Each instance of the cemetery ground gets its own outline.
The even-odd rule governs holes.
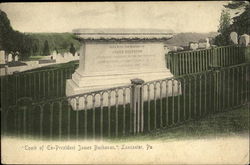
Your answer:
[[[74,67],[75,65],[79,65],[79,61],[72,61],[70,62],[58,64],[54,64],[38,68],[30,70],[25,71],[24,73],[26,73],[36,71],[43,71],[49,69],[57,69],[70,67]]]
[[[239,70],[239,73],[232,70],[219,78],[222,78],[216,84],[216,73],[206,77],[208,82],[203,79],[186,79],[192,82],[188,84],[182,84],[184,91],[182,95],[154,100],[144,103],[144,128],[146,134],[141,136],[154,138],[153,134],[158,137],[158,133],[163,133],[162,136],[171,137],[171,125],[176,127],[176,124],[185,124],[193,120],[199,120],[203,118],[210,120],[214,124],[218,126],[209,128],[205,132],[206,126],[197,122],[191,124],[190,129],[177,131],[177,133],[172,133],[172,135],[178,135],[181,131],[185,134],[190,131],[189,136],[198,131],[201,130],[197,135],[209,136],[206,134],[214,129],[215,133],[219,129],[223,129],[223,124],[228,123],[232,128],[228,127],[228,130],[237,130],[237,122],[244,126],[246,119],[234,120],[238,117],[231,119],[227,115],[232,115],[231,113],[242,116],[249,117],[247,108],[239,109],[235,111],[227,111],[237,108],[240,103],[245,101],[247,93],[242,91],[246,91],[247,83],[239,77],[241,77],[246,74],[246,70]],[[42,135],[46,139],[56,139],[59,137],[67,140],[69,136],[72,139],[76,138],[76,133],[79,139],[91,138],[100,136],[101,126],[103,129],[102,136],[112,138],[118,135],[119,139],[131,135],[131,127],[130,122],[131,120],[129,104],[116,106],[106,107],[101,111],[100,106],[93,109],[78,111],[73,111],[68,104],[67,98],[63,98],[64,84],[59,83],[62,90],[59,91],[59,100],[46,101],[35,103],[33,107],[24,111],[21,104],[17,107],[10,108],[6,113],[5,124],[6,128],[3,129],[7,135],[14,135],[17,133],[21,135],[25,131],[26,136],[33,135],[38,138]],[[57,83],[49,85],[49,90],[44,91],[34,86],[26,89],[34,89],[41,92],[31,92],[42,94],[47,99],[50,94],[57,93]],[[162,129],[162,126],[167,128],[165,133],[160,131],[152,132],[155,129]],[[218,83],[222,87],[220,91],[221,96],[217,95],[217,87]],[[220,118],[206,117],[215,114],[221,114]],[[46,86],[40,85],[46,89],[49,82]],[[25,104],[31,101],[27,99]],[[26,91],[24,85],[22,90]],[[54,82],[59,82],[60,78]],[[219,107],[213,107],[217,104]],[[217,119],[221,119],[220,123]],[[201,127],[193,127],[196,125]],[[202,75],[205,76],[204,72]]]
[[[131,109],[129,104],[109,107],[103,107],[103,111],[99,106],[92,109],[77,111],[72,110],[65,95],[65,91],[66,79],[70,79],[79,62],[70,62],[65,64],[53,65],[7,76],[1,78],[1,91],[4,95],[3,102],[7,108],[3,116],[6,116],[3,131],[9,135],[20,135],[24,134],[28,136],[33,135],[38,138],[40,137],[54,139],[76,138],[83,139],[87,138],[90,139],[102,136],[111,138],[116,137],[122,138],[133,134],[131,123]],[[151,134],[157,135],[157,130],[154,134],[153,130],[167,127],[166,132],[171,131],[170,126],[176,127],[176,124],[185,124],[191,120],[198,120],[214,113],[225,113],[222,111],[235,109],[240,105],[245,104],[248,92],[249,83],[246,79],[248,64],[238,64],[237,66],[223,67],[218,70],[207,70],[204,72],[184,75],[174,78],[180,81],[182,94],[177,96],[164,97],[154,100],[144,100],[144,124],[145,136],[151,137]],[[28,109],[22,109],[24,104]],[[32,107],[29,106],[32,101]]]
[[[244,137],[248,138],[249,134],[250,120],[250,116],[249,111],[250,109],[249,104],[232,110],[209,115],[203,118],[188,121],[183,124],[179,124],[173,127],[162,129],[162,128],[139,134],[128,136],[121,136],[118,138],[113,136],[109,138],[105,138],[104,141],[111,142],[120,142],[143,141],[170,141],[175,140],[173,141],[189,140],[210,139],[232,137]],[[7,137],[12,137],[10,133]],[[29,135],[25,138],[29,139]],[[50,140],[46,138],[43,140]],[[35,139],[32,136],[31,139]],[[37,124],[36,122],[32,124]],[[52,140],[54,139],[49,139]]]
[[[172,140],[176,141],[187,140],[210,139],[228,137],[244,137],[249,138],[250,118],[250,105],[248,105],[229,111],[210,115],[202,119],[190,121],[186,123],[172,128],[166,129],[162,129],[151,131],[150,133],[133,136],[127,137],[123,137],[119,139],[112,139],[111,141],[119,142],[140,141],[172,141]]]
[[[27,59],[26,60],[26,61],[30,61],[42,59],[44,56],[31,56]]]

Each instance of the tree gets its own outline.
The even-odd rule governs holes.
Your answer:
[[[71,45],[70,50],[69,50],[71,54],[75,55],[76,50],[73,44],[71,42]]]
[[[225,10],[221,12],[223,16],[221,16],[219,30],[217,30],[221,33],[215,38],[215,44],[218,45],[227,45],[231,44],[231,42],[229,38],[230,33],[234,31],[239,35],[246,34],[250,34],[250,18],[249,20],[250,12],[250,6],[248,1],[233,1],[223,6],[227,9],[227,11],[234,13],[234,16],[228,21],[228,17],[226,13],[225,15]],[[227,22],[228,22],[230,23],[228,24]]]
[[[225,10],[223,10],[221,14],[220,20],[220,24],[219,27],[218,32],[222,34],[227,32],[229,27],[230,27],[230,18],[231,20],[229,12]]]
[[[230,26],[230,30],[233,31],[237,32],[239,35],[246,34],[250,34],[250,18],[249,20],[250,14],[250,5],[248,1],[233,1],[228,4],[223,6],[233,12],[235,16],[232,19],[232,23]]]
[[[57,47],[54,48],[56,49],[54,49],[58,55],[58,52],[59,54]]]
[[[11,49],[13,46],[13,42],[11,42],[12,37],[14,36],[13,33],[14,32],[10,24],[10,22],[5,12],[4,12],[0,10],[0,45],[1,49],[3,49],[7,51],[11,51]]]
[[[44,43],[43,54],[44,56],[48,56],[50,54],[49,45],[47,40],[46,39]]]
[[[28,58],[30,55],[30,50],[32,47],[32,42],[30,37],[18,31],[13,30],[13,28],[12,28],[9,20],[6,13],[0,10],[0,48],[6,51],[7,53],[12,51],[14,52],[18,51],[20,54],[20,58],[23,59]]]
[[[215,44],[218,45],[229,45],[231,41],[230,41],[229,37],[230,31],[229,29],[230,25],[230,18],[231,20],[229,12],[227,10],[223,10],[220,17],[220,22],[218,30],[219,34],[215,39]]]

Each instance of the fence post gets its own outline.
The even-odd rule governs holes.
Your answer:
[[[8,65],[3,66],[5,67],[5,75],[8,75]]]
[[[246,47],[243,47],[243,52],[244,54],[243,59],[244,57],[244,62],[250,63],[250,46]]]
[[[218,60],[217,53],[217,49],[213,47],[212,48],[212,66],[218,66]]]
[[[144,119],[143,115],[143,102],[142,89],[142,85],[144,82],[144,80],[136,78],[137,79],[131,79],[132,88],[131,89],[131,99],[132,115],[132,119],[131,121],[133,126],[133,130],[134,134],[141,131],[142,133],[143,131],[143,127],[142,127],[144,122],[143,119]]]

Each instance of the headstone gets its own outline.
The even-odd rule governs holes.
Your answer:
[[[206,49],[209,49],[210,47],[210,39],[208,38],[206,38]]]
[[[177,50],[177,46],[173,46],[172,49],[172,51],[176,52]]]
[[[0,53],[0,64],[5,64],[6,63],[5,56],[5,51],[1,50]]]
[[[170,50],[167,46],[164,46],[165,55],[166,54],[168,54]]]
[[[130,85],[130,80],[136,78],[142,79],[146,82],[161,79],[172,77],[170,70],[166,68],[164,41],[165,41],[173,37],[171,33],[164,31],[158,31],[150,29],[145,30],[142,32],[135,29],[134,30],[130,29],[129,30],[123,29],[100,29],[96,30],[83,29],[74,31],[74,33],[81,39],[82,43],[80,51],[80,57],[79,66],[72,75],[72,79],[68,79],[66,83],[66,95],[69,96],[110,88],[121,86]],[[174,85],[172,93],[173,95],[177,94],[177,85]],[[115,104],[115,97],[111,95],[111,105]],[[146,98],[148,92],[145,87],[144,95]],[[129,101],[130,94],[126,94],[126,100]],[[103,106],[107,105],[107,101],[103,100]],[[153,99],[153,93],[150,94],[150,99]],[[75,108],[75,103],[71,103],[74,110]],[[122,99],[120,97],[118,103],[122,103]],[[157,96],[158,98],[160,94],[158,88]],[[152,86],[150,91],[153,92],[154,90]],[[96,102],[95,106],[98,106],[98,102]],[[91,104],[87,105],[91,107]]]
[[[238,43],[238,34],[235,32],[231,32],[230,34],[230,38],[233,43],[237,45]]]
[[[73,60],[79,60],[79,53],[76,52],[73,57]]]
[[[65,54],[64,52],[64,57],[66,61],[70,61],[71,60],[70,55],[69,51],[68,53],[67,51]]]
[[[61,63],[65,61],[63,55],[61,55],[60,53],[56,55],[56,61],[57,63]]]
[[[191,42],[190,45],[190,49],[193,50],[197,50],[199,48],[199,44],[195,42]]]
[[[17,54],[14,58],[15,61],[18,61],[19,59],[18,55]]]
[[[56,60],[57,54],[57,52],[55,51],[53,51],[52,56],[53,59]]]
[[[73,60],[73,54],[69,52],[68,55],[70,60]]]
[[[64,60],[67,61],[69,60],[68,53],[66,51],[63,55]]]
[[[181,51],[185,49],[182,47],[177,47],[177,51]]]
[[[243,46],[248,46],[249,42],[249,36],[250,35],[244,34],[240,36],[239,44]]]
[[[8,62],[12,62],[13,60],[12,54],[9,54],[7,60]]]
[[[15,56],[19,56],[19,52],[17,50],[15,53]]]

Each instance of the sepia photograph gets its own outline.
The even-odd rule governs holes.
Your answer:
[[[250,92],[250,3],[246,1],[190,1],[142,2],[12,2],[0,3],[0,36],[1,144],[1,164],[7,164],[249,164]]]

